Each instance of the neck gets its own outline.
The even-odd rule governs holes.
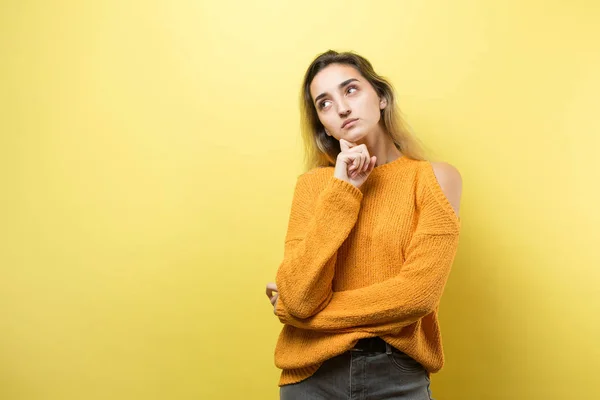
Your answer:
[[[393,161],[402,156],[402,153],[398,150],[390,137],[382,128],[368,135],[358,142],[358,144],[366,144],[367,147],[371,156],[377,156],[376,167]]]

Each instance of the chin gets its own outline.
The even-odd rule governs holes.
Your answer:
[[[345,133],[341,137],[346,140],[351,142],[356,143],[362,140],[367,136],[365,132],[361,129],[353,129]]]

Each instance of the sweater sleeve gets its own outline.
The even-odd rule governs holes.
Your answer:
[[[357,221],[363,193],[350,183],[331,176],[324,189],[314,196],[314,181],[305,174],[298,179],[294,193],[285,244],[283,260],[278,268],[276,279],[279,295],[278,304],[286,309],[286,314],[296,318],[308,318],[324,308],[332,297],[332,285],[337,251],[346,239]]]
[[[406,259],[398,275],[385,281],[358,289],[338,292],[334,292],[330,301],[325,308],[310,318],[301,319],[289,314],[283,305],[277,305],[276,313],[282,322],[299,328],[306,329],[338,332],[352,330],[362,330],[377,334],[397,331],[413,323],[437,309],[457,251],[459,235],[459,221],[436,181],[428,183],[423,190],[417,227],[406,251]]]

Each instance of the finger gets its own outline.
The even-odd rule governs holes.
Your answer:
[[[340,139],[340,146],[341,152],[347,151],[349,148],[348,142],[346,140],[342,139]]]
[[[361,173],[366,171],[369,165],[370,161],[370,156],[368,150],[365,145],[365,147],[364,150],[361,156],[362,156],[362,163],[360,171]]]
[[[357,171],[356,169],[357,174],[362,172],[364,164],[365,158],[363,153],[361,153],[358,160],[358,164]]]
[[[356,160],[356,168],[355,172],[359,174],[362,169],[363,161],[363,157],[360,153]]]
[[[355,158],[353,162],[354,167],[350,170],[349,168],[349,172],[354,171],[358,174],[366,171],[370,158],[368,150],[365,144],[360,145],[352,148],[347,151],[348,154],[352,154],[354,153],[359,154],[359,157]]]
[[[367,171],[368,173],[372,172],[376,164],[376,156],[372,156],[370,160],[368,169]]]
[[[278,298],[278,295],[277,294],[273,296],[270,300],[270,301],[272,305],[276,305],[275,304]]]
[[[356,147],[350,148],[345,151],[341,152],[338,156],[347,164],[348,168],[348,173],[351,173],[353,171],[360,172],[362,163],[360,157],[361,154],[366,151],[366,145],[361,145]],[[350,142],[345,141],[349,144]]]
[[[371,162],[371,158],[367,153],[365,156],[365,160],[363,170],[362,172],[367,172],[369,170]]]
[[[348,166],[349,164],[348,171],[348,172],[352,172],[353,171],[357,168],[356,157],[352,156],[348,156],[349,161]]]
[[[340,147],[341,151],[347,151],[351,149],[352,148],[356,147],[356,144],[352,142],[350,142],[344,139],[340,139]]]
[[[276,283],[268,283],[266,287],[266,293],[269,298],[273,297],[273,292],[278,292]]]
[[[363,169],[360,171],[362,172],[366,172],[369,168],[370,163],[371,165],[371,155],[369,154],[369,150],[366,145],[363,152],[363,155],[365,158],[363,166]]]
[[[367,149],[366,145],[361,145],[363,146],[363,150],[361,153],[363,156],[364,157],[364,161],[363,166],[366,167],[370,162],[370,156],[368,148]]]
[[[360,173],[361,169],[362,161],[362,157],[360,153],[354,153],[350,156],[352,159],[352,166],[351,170],[349,170],[353,175],[351,176],[355,176]]]
[[[348,171],[354,170],[358,167],[359,157],[359,153],[348,152],[343,154],[344,159],[347,160],[346,162],[348,166]]]
[[[361,145],[351,147],[346,151],[350,152],[354,152],[361,153],[365,151],[369,152],[368,151],[366,147],[367,146],[363,144]],[[349,141],[348,143],[350,143]]]

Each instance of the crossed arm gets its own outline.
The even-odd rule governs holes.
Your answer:
[[[448,164],[433,164],[433,170],[438,186],[429,185],[421,206],[419,223],[406,252],[407,257],[398,275],[385,281],[359,289],[337,292],[331,290],[336,253],[348,233],[330,236],[338,241],[331,240],[325,246],[318,240],[323,216],[318,214],[332,197],[330,192],[320,197],[314,212],[304,216],[305,224],[304,236],[287,241],[284,259],[277,276],[277,285],[279,296],[275,304],[275,313],[283,323],[304,329],[339,332],[362,330],[378,334],[402,329],[435,310],[439,303],[457,250],[459,234],[458,216],[462,184],[459,172]],[[349,232],[356,220],[358,209],[347,208],[343,227]],[[327,187],[335,194],[337,190],[344,189],[345,182],[335,182]],[[354,192],[352,207],[359,207],[361,196]],[[451,230],[439,223],[441,214],[450,222]],[[349,198],[341,199],[338,192],[334,200],[350,200]]]

